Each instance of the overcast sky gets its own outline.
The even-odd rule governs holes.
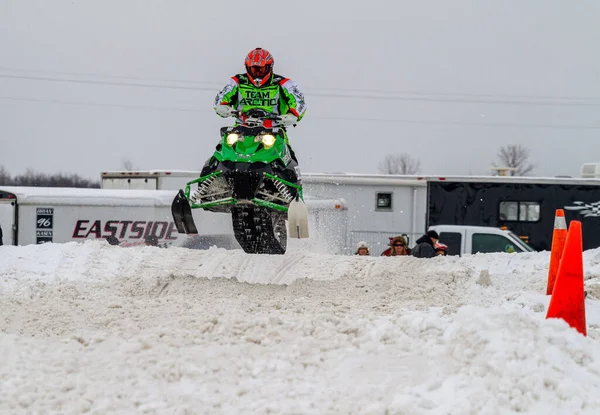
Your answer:
[[[47,173],[68,172],[97,180],[101,171],[122,169],[124,160],[130,160],[137,169],[200,169],[218,141],[218,128],[226,123],[212,112],[213,98],[230,76],[243,71],[243,58],[250,49],[260,46],[269,50],[275,58],[275,71],[296,81],[305,93],[308,110],[304,119],[289,135],[303,171],[375,173],[385,154],[405,152],[420,160],[422,174],[487,174],[500,145],[521,143],[530,149],[536,175],[579,175],[582,162],[600,162],[600,1],[508,0],[499,1],[465,0],[280,1],[116,0],[0,0],[0,163],[13,175],[30,168]]]

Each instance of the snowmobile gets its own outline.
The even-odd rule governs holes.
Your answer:
[[[180,189],[172,203],[172,213],[178,233],[198,234],[192,215],[192,209],[202,209],[214,212],[223,212],[231,214],[235,238],[246,253],[261,254],[284,254],[287,247],[288,228],[290,237],[308,238],[308,214],[304,202],[299,167],[292,150],[286,142],[285,130],[278,126],[268,128],[263,125],[277,125],[278,117],[259,109],[253,109],[245,114],[236,113],[237,121],[235,125],[221,128],[221,138],[214,153],[206,162],[198,178],[187,183],[185,189]]]

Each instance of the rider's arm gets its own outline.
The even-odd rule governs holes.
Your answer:
[[[302,119],[307,107],[305,102],[304,95],[296,84],[291,79],[283,79],[280,83],[282,95],[288,107],[287,114],[282,114],[282,119],[286,116],[290,119],[290,123],[298,121]],[[293,121],[291,116],[294,116],[297,120]]]
[[[238,87],[238,81],[237,77],[232,77],[227,84],[217,95],[215,99],[213,107],[218,115],[222,117],[228,117],[234,115],[235,107],[237,101]]]

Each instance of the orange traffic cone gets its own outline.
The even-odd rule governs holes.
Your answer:
[[[560,263],[552,295],[550,301],[546,318],[560,318],[566,321],[569,325],[577,330],[584,335],[587,335],[586,328],[584,292],[584,280],[581,221],[571,221],[569,228],[564,251]]]
[[[550,262],[548,274],[547,289],[547,296],[552,294],[561,257],[563,253],[565,242],[567,235],[567,227],[563,209],[557,209],[556,211],[552,241]]]

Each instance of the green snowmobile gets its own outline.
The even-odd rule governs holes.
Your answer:
[[[254,109],[245,114],[238,114],[238,122],[235,126],[221,128],[221,139],[213,155],[206,161],[199,178],[187,183],[184,191],[180,189],[172,204],[172,214],[179,233],[198,234],[192,215],[192,209],[202,209],[215,212],[231,213],[235,237],[246,253],[267,254],[284,254],[286,250],[288,230],[285,223],[287,218],[290,237],[308,238],[308,213],[303,201],[302,187],[297,160],[287,142],[285,129],[281,127],[264,127],[265,119],[277,124],[278,118],[262,110]],[[197,189],[192,190],[192,185],[197,185]]]

